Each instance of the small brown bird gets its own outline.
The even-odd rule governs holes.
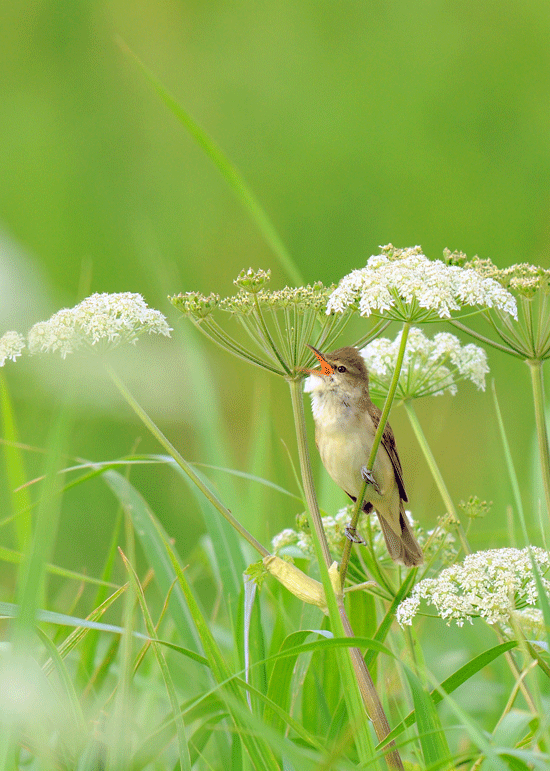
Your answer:
[[[309,345],[321,363],[322,370],[309,370],[314,377],[307,388],[311,395],[316,444],[325,467],[332,479],[355,501],[364,481],[368,482],[362,511],[369,513],[376,509],[389,554],[394,561],[405,566],[415,566],[423,563],[423,553],[413,534],[405,513],[404,504],[408,499],[405,491],[401,466],[391,425],[386,424],[371,474],[366,467],[382,412],[370,400],[368,371],[363,358],[355,347],[343,347],[325,356]]]

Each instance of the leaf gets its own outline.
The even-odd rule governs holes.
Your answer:
[[[56,646],[44,632],[37,628],[36,631],[49,653],[69,702],[74,723],[74,727],[78,733],[84,736],[87,730],[87,726],[77,694],[71,677]]]
[[[449,765],[451,761],[450,751],[431,695],[425,691],[417,677],[408,666],[403,666],[411,691],[414,705],[419,738],[421,744],[425,765],[442,763],[442,768]]]
[[[155,578],[162,596],[166,596],[169,592],[175,577],[174,569],[159,533],[168,541],[168,536],[157,521],[144,499],[127,479],[116,471],[105,471],[103,477],[121,504],[131,516],[137,536],[144,551],[148,563],[155,573]],[[180,586],[176,585],[172,591],[170,602],[170,613],[184,647],[200,648],[200,639]]]
[[[154,624],[149,612],[141,584],[134,570],[122,552],[122,557],[135,589],[145,622],[148,633],[152,641],[153,650],[164,680],[174,717],[178,742],[180,766],[181,771],[190,771],[191,763],[184,724],[171,675],[163,653],[159,645]]]
[[[439,689],[434,689],[430,695],[435,706],[444,698],[441,692],[449,694],[469,679],[494,660],[504,653],[518,646],[517,641],[511,641],[496,646],[482,653],[460,668],[448,678],[439,685]],[[384,740],[377,745],[376,749],[380,749],[386,745],[389,741],[393,740],[405,730],[416,722],[416,715],[414,709],[401,723],[396,726]]]
[[[306,629],[289,634],[281,645],[279,653],[290,653],[282,658],[276,654],[268,659],[268,661],[275,659],[275,663],[269,681],[267,697],[288,712],[292,693],[291,685],[292,677],[297,657],[302,652],[301,644],[309,635],[314,634],[327,636],[331,634],[320,630],[312,630]],[[267,725],[271,725],[277,730],[285,730],[281,720],[276,718],[275,714],[272,709],[265,707],[263,718]]]
[[[6,380],[4,376],[0,373],[0,405],[2,417],[2,432],[7,478],[12,510],[15,517],[15,528],[18,547],[23,552],[31,541],[32,533],[31,501],[28,489],[25,485],[26,477],[24,463],[21,450],[18,444],[18,438],[12,404]]]
[[[414,583],[417,573],[417,569],[410,571],[401,585],[386,613],[374,637],[377,642],[383,642],[388,632],[395,617],[397,607],[408,594]],[[366,665],[370,669],[372,663],[377,656],[377,652],[374,648],[370,648],[367,652],[365,658]]]

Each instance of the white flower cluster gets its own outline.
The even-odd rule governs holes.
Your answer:
[[[47,321],[35,324],[31,329],[28,336],[28,345],[30,353],[58,351],[64,359],[67,354],[86,346],[91,347],[100,343],[105,347],[112,347],[122,342],[135,342],[139,336],[145,333],[170,336],[170,329],[164,316],[160,311],[149,308],[141,295],[127,292],[111,294],[105,293],[92,295],[71,309],[63,309],[56,313]]]
[[[407,511],[407,515],[416,537],[424,550],[426,560],[436,557],[439,564],[448,564],[456,558],[457,550],[454,536],[444,528],[440,527],[425,532],[412,517],[411,513]],[[287,528],[276,535],[272,540],[272,549],[275,554],[286,557],[312,559],[315,555],[311,534],[306,531]],[[349,504],[338,511],[335,516],[324,516],[322,520],[330,552],[339,561],[346,539],[345,529],[349,525],[355,505]],[[356,532],[366,543],[372,543],[373,552],[378,562],[394,566],[388,555],[385,541],[378,518],[375,514],[360,516]]]
[[[425,578],[417,584],[409,597],[397,607],[397,620],[402,625],[410,625],[419,608],[422,599],[435,606],[438,615],[449,624],[454,620],[461,627],[467,619],[471,624],[473,618],[480,617],[490,624],[500,623],[508,624],[513,612],[526,606],[535,606],[538,595],[529,549],[504,548],[479,552],[466,556],[464,561],[443,570],[437,578]],[[550,593],[550,582],[544,577],[550,568],[550,555],[545,549],[531,546],[534,559],[540,572],[545,590]]]
[[[457,337],[449,333],[438,333],[431,340],[418,328],[412,327],[409,332],[397,393],[401,399],[419,398],[430,395],[442,395],[446,390],[454,395],[457,390],[457,383],[468,378],[480,389],[485,390],[485,377],[489,370],[486,353],[483,349],[473,344],[462,345]],[[393,373],[401,340],[401,331],[393,341],[383,337],[376,339],[363,348],[361,352],[367,364],[373,392],[382,396],[387,394]]]
[[[15,361],[17,357],[21,356],[22,351],[25,347],[24,337],[16,331],[7,331],[0,339],[0,367],[4,366],[7,359]]]
[[[512,294],[493,279],[481,277],[475,270],[447,264],[440,260],[431,261],[423,254],[420,246],[396,250],[391,244],[381,248],[382,254],[370,257],[365,268],[354,271],[343,278],[330,297],[327,307],[327,313],[342,312],[349,306],[358,304],[360,315],[367,316],[374,312],[388,312],[389,317],[411,321],[427,321],[439,318],[451,318],[451,311],[459,311],[464,305],[500,309],[517,318],[516,302]]]

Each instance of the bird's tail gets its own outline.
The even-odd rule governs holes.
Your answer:
[[[399,522],[401,531],[400,535],[396,534],[384,517],[377,512],[380,523],[390,557],[397,563],[407,566],[417,566],[422,564],[424,560],[422,550],[413,533],[403,506],[402,500],[400,503]]]

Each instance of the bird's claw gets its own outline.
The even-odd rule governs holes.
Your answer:
[[[353,543],[360,544],[364,544],[365,542],[357,533],[356,528],[349,525],[345,527],[345,534],[348,539]]]
[[[377,494],[381,496],[381,490],[379,485],[375,479],[372,471],[368,470],[366,467],[362,467],[361,471],[361,475],[364,481],[371,485]]]

